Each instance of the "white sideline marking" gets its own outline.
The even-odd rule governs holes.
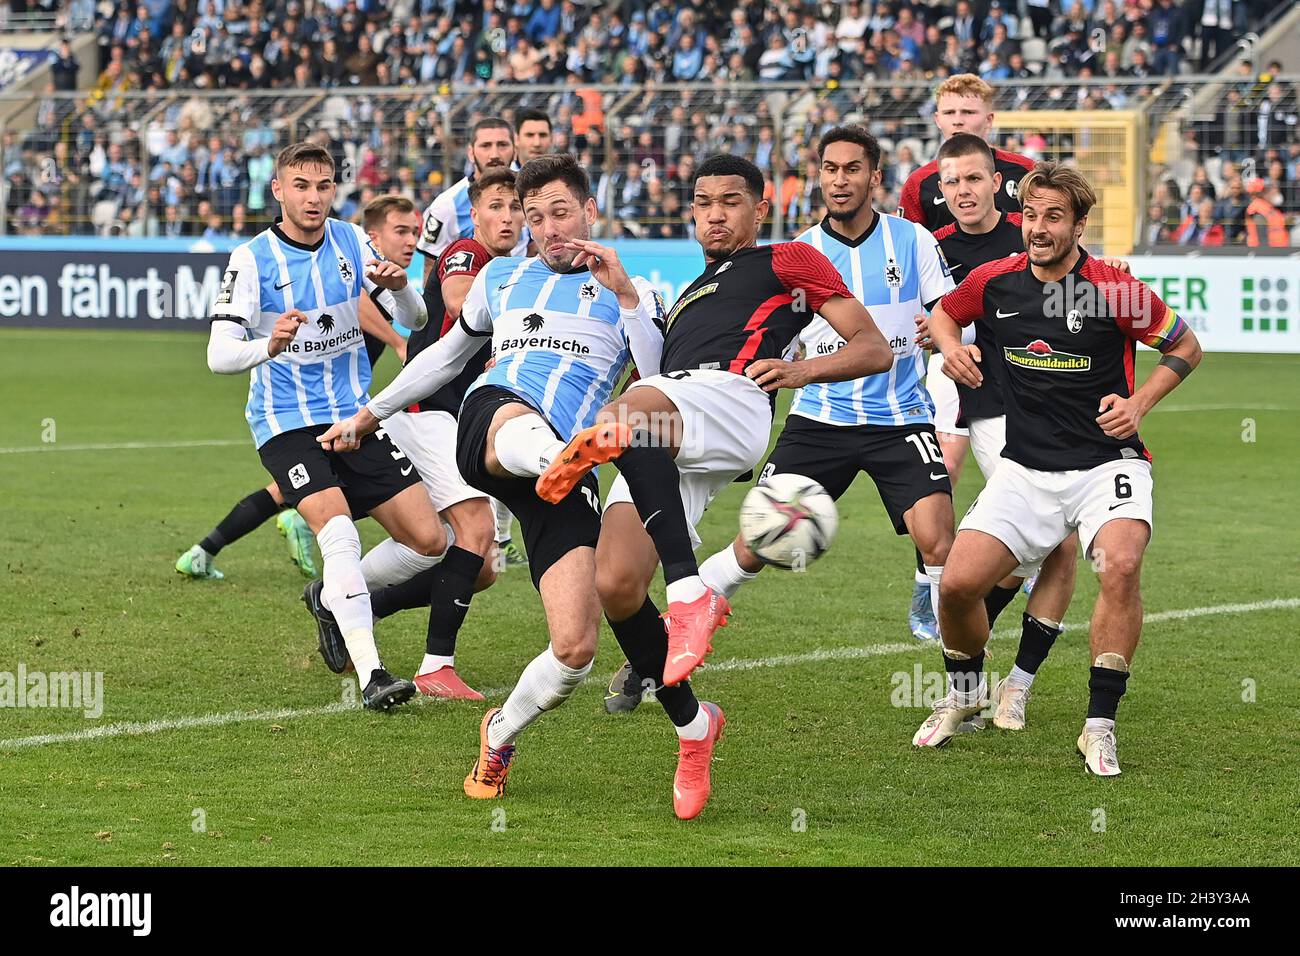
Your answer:
[[[216,727],[253,722],[265,722],[326,715],[359,709],[361,704],[347,705],[340,702],[319,707],[270,711],[241,711],[138,722],[116,723],[74,732],[56,733],[0,740],[0,751],[4,751],[127,736],[149,735],[171,730]],[[835,660],[847,660],[934,649],[930,645],[911,642],[814,650],[810,652],[754,659],[732,658],[706,664],[706,673],[739,671]],[[1210,606],[1159,612],[1144,616],[1144,625],[1221,614],[1241,614],[1274,609],[1300,608],[1300,597],[1248,603]],[[506,694],[511,687],[484,689],[483,694],[490,699]],[[1018,635],[1016,631],[1008,629],[993,633],[993,639],[1004,639]],[[419,696],[415,702],[426,704],[440,701]],[[1068,623],[1071,629],[1080,629],[1087,625]]]
[[[13,454],[51,452],[127,450],[150,449],[175,449],[201,447],[223,447],[249,444],[247,439],[214,439],[161,442],[132,442],[110,443],[72,444],[54,442],[40,445],[24,446],[0,447],[0,454]]]

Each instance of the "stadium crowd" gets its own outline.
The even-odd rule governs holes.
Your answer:
[[[723,150],[744,154],[781,182],[782,214],[794,226],[816,219],[821,204],[808,143],[845,116],[865,113],[890,153],[877,203],[893,210],[902,180],[933,153],[930,80],[958,72],[974,72],[1000,85],[999,109],[1026,105],[1019,78],[1111,78],[1118,84],[1044,90],[1054,108],[1121,108],[1140,90],[1132,81],[1201,68],[1232,49],[1233,37],[1262,18],[1273,4],[1251,0],[924,0],[912,3],[624,0],[620,3],[526,0],[471,3],[448,0],[291,0],[287,3],[231,0],[70,1],[59,14],[64,30],[97,32],[98,80],[75,96],[78,64],[70,43],[60,47],[31,132],[4,136],[6,222],[12,233],[220,236],[252,234],[271,216],[271,158],[292,134],[310,132],[335,153],[344,180],[339,213],[352,216],[371,194],[400,191],[425,204],[458,173],[463,152],[443,123],[455,107],[460,130],[482,115],[529,105],[554,118],[555,148],[575,151],[600,184],[599,202],[616,235],[686,236],[689,175],[704,155]],[[1195,137],[1192,168],[1172,170],[1152,197],[1152,238],[1205,243],[1204,199],[1232,196],[1234,173],[1248,202],[1276,203],[1288,230],[1299,211],[1295,145],[1296,90],[1252,73],[1227,92],[1222,121]],[[770,98],[738,83],[803,81],[814,93],[812,105],[775,124]],[[559,85],[562,91],[494,98],[495,86],[516,83]],[[1217,206],[1208,213],[1228,242],[1247,240],[1245,228],[1218,218]],[[448,94],[452,81],[475,89],[470,107]],[[900,84],[860,92],[857,81],[874,79]],[[161,106],[136,91],[177,92]],[[678,81],[701,84],[692,93],[658,88]],[[374,89],[364,97],[329,95],[348,88]],[[625,101],[607,130],[606,110],[618,99]],[[294,111],[314,103],[305,119]]]

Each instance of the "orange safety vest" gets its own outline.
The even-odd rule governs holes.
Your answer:
[[[1256,198],[1250,202],[1245,213],[1245,222],[1248,246],[1257,247],[1261,245],[1256,216],[1263,216],[1266,226],[1266,245],[1270,247],[1286,247],[1290,243],[1284,214],[1264,198]]]

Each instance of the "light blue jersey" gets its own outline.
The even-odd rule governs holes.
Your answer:
[[[564,274],[554,272],[539,258],[502,257],[491,260],[475,278],[462,309],[461,321],[472,334],[491,334],[494,365],[474,382],[468,392],[489,384],[514,392],[536,408],[565,440],[594,422],[597,411],[608,401],[630,357],[634,359],[643,376],[657,374],[662,347],[661,325],[664,311],[662,300],[645,279],[633,278],[641,303],[635,315],[623,311],[615,294],[596,282],[587,270]]]
[[[806,230],[794,241],[805,242],[822,252],[840,273],[850,290],[867,308],[895,355],[890,370],[851,381],[808,385],[796,391],[790,413],[834,425],[903,425],[933,421],[934,407],[923,384],[926,366],[924,354],[915,344],[915,316],[955,286],[937,241],[925,228],[900,217],[878,214],[867,234],[853,243],[833,232],[825,222]],[[817,315],[799,336],[807,358],[830,354],[843,347],[844,341],[824,319]]]
[[[389,293],[379,290],[364,277],[364,263],[381,257],[358,226],[329,217],[322,240],[311,249],[293,241],[274,226],[234,249],[211,315],[243,323],[249,339],[270,337],[279,316],[295,308],[308,317],[284,352],[251,369],[246,414],[257,448],[282,432],[338,422],[354,414],[366,403],[371,374],[359,320],[359,299],[363,288],[377,294],[380,302],[390,314],[394,306]]]

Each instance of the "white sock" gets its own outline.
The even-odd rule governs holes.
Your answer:
[[[918,584],[928,584],[930,581],[928,575],[918,570],[914,572],[914,581]]]
[[[582,668],[570,668],[559,661],[549,646],[527,665],[499,713],[490,724],[488,730],[489,743],[494,749],[513,743],[520,733],[543,713],[557,707],[572,694],[591,670],[592,665],[590,661]]]
[[[391,538],[387,538],[367,552],[361,562],[361,568],[368,588],[372,590],[406,581],[423,571],[437,564],[442,556],[426,556]],[[449,524],[443,530],[450,530]]]
[[[1036,675],[1023,670],[1014,664],[1011,670],[1007,677],[1008,682],[1027,689],[1032,685]]]
[[[530,413],[507,420],[497,431],[494,442],[494,451],[503,468],[512,474],[522,477],[536,477],[541,475],[564,447],[566,443],[557,439],[555,433],[540,415]]]
[[[706,593],[707,588],[699,575],[693,575],[668,584],[666,588],[666,595],[669,603],[689,603],[696,600]]]
[[[512,521],[513,517],[508,507],[498,500],[494,498],[491,499],[494,511],[496,532],[495,540],[498,545],[503,545],[511,541],[512,535]]]
[[[422,675],[431,673],[443,667],[454,667],[454,656],[448,655],[438,655],[426,653],[423,657],[420,667],[417,673]]]
[[[1106,718],[1086,718],[1085,723],[1085,732],[1114,732],[1115,726],[1115,720]]]
[[[680,739],[689,740],[703,740],[708,736],[710,729],[710,722],[708,712],[704,707],[700,706],[695,717],[687,725],[674,727]]]
[[[745,582],[753,580],[759,572],[749,572],[740,566],[732,544],[722,550],[709,557],[699,567],[699,577],[706,586],[730,599]]]
[[[940,582],[944,566],[937,566],[925,565],[926,578],[929,581],[933,612],[935,617],[936,630],[940,630],[939,621],[939,604]]]
[[[373,634],[370,599],[360,561],[361,546],[356,528],[349,517],[340,514],[329,520],[316,536],[323,559],[323,579],[322,600],[338,622],[362,689],[369,683],[371,672],[381,666]]]

